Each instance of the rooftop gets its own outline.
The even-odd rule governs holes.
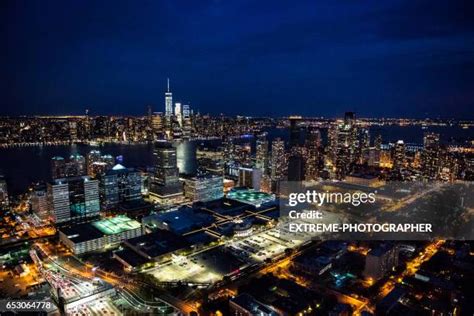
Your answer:
[[[106,218],[92,223],[92,225],[105,235],[109,235],[121,233],[125,231],[130,230],[136,229],[141,227],[140,223],[123,215],[119,215],[112,218]]]
[[[263,315],[277,315],[276,313],[267,306],[259,302],[254,298],[250,295],[246,293],[243,293],[236,297],[231,300],[236,304],[253,313],[256,315],[262,314]]]
[[[138,252],[150,258],[154,258],[174,251],[188,247],[190,244],[184,239],[180,236],[173,233],[169,231],[160,229],[149,234],[127,240],[125,243],[127,245],[136,252]]]
[[[262,204],[273,201],[275,200],[275,196],[267,193],[263,192],[256,191],[252,189],[240,188],[234,188],[227,194],[227,198],[239,201],[244,203],[249,204],[256,206],[260,206]]]

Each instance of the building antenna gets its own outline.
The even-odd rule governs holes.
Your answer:
[[[167,78],[167,92],[170,92],[170,87],[169,78]]]

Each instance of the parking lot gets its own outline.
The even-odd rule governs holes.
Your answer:
[[[214,271],[207,265],[198,258],[187,257],[181,260],[177,260],[153,270],[151,273],[155,278],[161,282],[174,282],[183,281],[199,283],[214,283],[221,279],[223,276]]]
[[[279,228],[274,228],[246,238],[229,242],[226,247],[237,256],[244,258],[250,262],[248,263],[263,262],[264,260],[274,258],[284,253],[286,248],[292,248],[296,247],[310,238],[306,235],[299,236],[302,240],[290,240],[282,237],[289,236],[289,234],[282,234]]]
[[[294,240],[284,239],[290,234],[280,231],[280,228],[273,228],[269,230],[260,232],[245,238],[234,238],[228,241],[223,245],[195,255],[183,256],[175,256],[172,261],[148,272],[161,282],[176,282],[180,281],[199,284],[205,283],[210,284],[214,283],[220,280],[226,275],[230,274],[234,271],[248,264],[261,263],[268,259],[272,259],[284,254],[286,248],[295,248],[311,238],[306,234],[299,236],[300,240]]]

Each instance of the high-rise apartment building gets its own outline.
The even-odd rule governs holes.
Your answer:
[[[346,112],[345,114],[344,121],[337,121],[331,125],[328,132],[329,146],[328,158],[337,179],[343,179],[351,170],[351,166],[356,160],[356,153],[358,145],[357,138],[357,130],[355,116],[354,112]]]
[[[406,151],[405,144],[402,140],[398,140],[395,144],[393,150],[393,159],[392,157],[393,163],[393,169],[398,170],[399,170],[404,167],[405,167],[406,159]]]
[[[273,181],[280,181],[284,179],[286,169],[286,163],[285,150],[284,141],[279,138],[274,139],[272,142],[271,165],[271,177]]]
[[[170,90],[170,86],[169,77],[167,80],[167,90],[165,93],[165,115],[167,120],[170,120],[172,115],[173,115],[173,108],[172,93]]]
[[[319,175],[319,160],[320,156],[319,152],[321,145],[321,134],[319,129],[310,129],[307,134],[305,146],[306,148],[306,153],[307,157],[305,169],[305,180],[312,181],[317,180]]]
[[[30,194],[30,198],[32,210],[41,220],[45,220],[49,217],[48,202],[47,188],[46,184],[42,183],[37,183],[39,184],[35,185],[31,193]]]
[[[424,146],[421,159],[422,161],[422,171],[424,178],[434,180],[438,178],[438,175],[441,169],[440,158],[440,153],[439,134],[430,132],[424,134],[423,144]]]

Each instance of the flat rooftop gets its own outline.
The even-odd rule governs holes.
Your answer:
[[[141,227],[140,223],[125,216],[121,215],[112,218],[108,218],[97,221],[90,223],[86,223],[82,224],[74,225],[67,227],[60,228],[61,232],[68,237],[68,239],[75,243],[78,243],[86,241],[100,238],[106,235],[112,235],[121,233],[125,231],[135,229]]]
[[[264,192],[256,191],[252,189],[242,188],[234,188],[227,194],[227,198],[238,201],[244,203],[253,205],[258,207],[262,204],[269,202],[275,201],[275,196]]]
[[[196,229],[209,225],[215,221],[214,217],[211,215],[198,209],[186,207],[181,207],[179,209],[167,212],[163,212],[151,215],[144,218],[143,221],[147,226],[153,227],[157,222],[161,222],[170,230],[178,234],[182,234],[190,231]]]
[[[179,250],[190,246],[190,244],[182,237],[171,232],[166,230],[159,229],[149,234],[127,240],[125,244],[134,251],[142,254],[150,258],[154,258],[165,254]]]
[[[131,219],[124,215],[119,215],[112,218],[106,218],[92,223],[92,225],[105,235],[111,235],[121,233],[125,231],[136,229],[141,227],[141,225],[138,221]]]

